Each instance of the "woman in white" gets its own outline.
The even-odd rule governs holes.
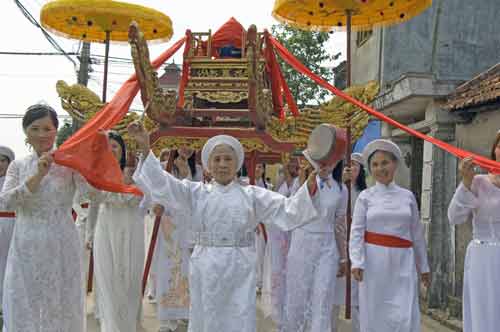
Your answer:
[[[256,236],[256,240],[255,244],[257,257],[256,274],[257,292],[260,293],[262,289],[263,285],[263,280],[264,262],[266,246],[267,236],[267,231],[265,227],[261,224],[257,229]],[[266,189],[270,190],[270,185],[267,183],[265,169],[266,165],[263,163],[257,163],[255,170],[255,177],[256,181],[255,185],[260,187]]]
[[[321,332],[330,331],[332,321],[331,317],[337,273],[342,263],[341,273],[345,273],[346,252],[345,235],[345,220],[347,201],[347,189],[341,180],[342,172],[342,162],[335,165],[321,166],[316,179],[320,194],[316,207],[318,215],[313,222],[293,230],[287,259],[286,284],[286,298],[284,310],[285,318],[280,331]]]
[[[310,181],[304,185],[293,198],[289,199],[267,190],[254,186],[242,186],[235,179],[237,171],[241,168],[244,160],[243,146],[234,137],[223,135],[213,137],[207,141],[202,150],[202,164],[214,178],[213,182],[207,185],[188,181],[180,181],[163,171],[158,161],[149,150],[149,136],[140,123],[135,123],[129,126],[129,131],[143,151],[145,159],[140,163],[134,177],[141,190],[150,191],[154,202],[168,202],[186,210],[191,213],[196,244],[190,260],[189,275],[189,285],[191,298],[189,332],[256,332],[256,281],[255,273],[256,255],[253,247],[255,227],[261,222],[271,222],[285,229],[297,227],[309,221],[317,215],[310,196],[315,188],[315,181]]]
[[[423,226],[420,221],[417,203],[413,194],[409,191],[400,187],[394,183],[394,176],[401,158],[400,148],[391,141],[380,139],[367,144],[363,152],[363,157],[370,173],[377,182],[374,186],[361,192],[356,201],[351,231],[350,248],[350,256],[352,263],[352,273],[355,280],[359,282],[359,295],[360,327],[362,332],[384,332],[393,331],[420,332],[420,314],[418,296],[418,272],[425,286],[429,285],[430,277]]]
[[[101,330],[105,332],[135,332],[140,321],[141,305],[142,301],[141,284],[144,261],[144,226],[143,222],[145,213],[140,207],[141,197],[131,194],[121,194],[101,191],[89,196],[91,200],[88,221],[87,244],[93,245],[96,286],[98,290],[98,301]],[[124,174],[124,183],[132,184],[131,171],[126,165],[126,146],[121,136],[111,131],[108,135],[111,148]],[[93,240],[94,230],[95,226],[95,237]]]
[[[190,214],[184,209],[176,209],[174,205],[170,206],[167,201],[165,205],[166,213],[162,218],[157,244],[155,269],[156,281],[157,309],[157,316],[160,321],[160,332],[175,331],[181,322],[189,319],[189,294],[188,271],[191,242],[189,236]],[[177,179],[201,182],[203,174],[202,169],[196,163],[195,151],[187,147],[182,147],[173,152],[173,162],[172,173]]]
[[[290,232],[284,231],[269,224],[266,228],[268,241],[266,245],[264,257],[263,286],[261,301],[263,311],[266,315],[271,317],[279,329],[282,325],[283,321],[283,309],[286,296],[286,261],[289,248],[290,236]],[[277,192],[286,197],[292,196],[299,188],[299,166],[296,158],[292,158],[289,162],[284,165],[282,178],[277,183]]]
[[[50,153],[53,147],[58,125],[57,114],[52,108],[46,105],[37,104],[29,107],[23,118],[23,129],[27,137],[27,141],[33,149],[33,153],[24,158],[15,160],[9,165],[3,189],[0,195],[0,210],[16,212],[16,223],[6,266],[3,301],[4,329],[8,332],[67,332],[82,332],[84,325],[84,301],[82,288],[81,255],[80,241],[71,214],[72,203],[76,188],[83,194],[88,191],[87,185],[81,176],[70,169],[53,163]]]
[[[366,176],[363,164],[363,156],[359,153],[353,153],[351,156],[351,167],[344,167],[343,178],[344,183],[351,181],[351,199],[353,210],[359,193],[367,188],[366,181]],[[341,306],[345,304],[346,296],[346,283],[345,276],[336,280],[333,311],[332,332],[338,332],[340,310]],[[359,319],[358,288],[357,280],[351,279],[351,309],[352,331],[355,332],[360,332]]]
[[[5,268],[12,235],[14,227],[14,213],[10,211],[2,211],[0,208],[0,301],[2,300],[3,294],[3,285]],[[9,148],[5,146],[0,146],[0,192],[2,192],[3,184],[5,180],[5,176],[9,165],[15,158],[14,152]]]
[[[466,222],[472,218],[473,232],[473,239],[467,249],[464,267],[463,303],[463,332],[494,332],[499,330],[500,326],[500,240],[500,175],[496,174],[476,175],[474,171],[474,166],[471,158],[466,158],[461,163],[462,182],[457,189],[448,209],[449,222],[453,225],[458,225]],[[500,163],[500,130],[494,142],[490,157]]]

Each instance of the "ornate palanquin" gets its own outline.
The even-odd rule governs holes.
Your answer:
[[[352,105],[336,98],[317,108],[302,109],[298,115],[282,117],[277,109],[271,86],[272,78],[265,52],[265,33],[259,33],[253,24],[247,31],[232,17],[228,22],[215,32],[186,32],[186,48],[184,54],[183,73],[178,92],[174,90],[162,91],[156,71],[151,68],[147,44],[138,26],[132,25],[129,32],[129,40],[146,116],[146,126],[151,132],[151,139],[154,150],[159,151],[165,148],[173,149],[187,145],[199,151],[207,139],[218,134],[227,134],[237,137],[243,145],[251,162],[279,162],[291,154],[305,147],[309,134],[315,126],[321,123],[330,123],[344,127],[348,114],[354,117],[353,139],[360,136],[369,119],[365,112],[357,112]],[[59,90],[63,103],[63,108],[84,122],[99,106],[95,97],[90,103],[76,105],[72,100],[81,100],[68,93],[81,88]],[[370,102],[378,92],[378,84],[370,83],[364,86],[350,88],[347,93],[364,102]],[[138,117],[130,113],[117,127],[126,136],[124,129],[126,124]],[[85,111],[80,108],[88,106],[89,115],[81,116]]]

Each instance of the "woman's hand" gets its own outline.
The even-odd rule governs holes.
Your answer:
[[[29,191],[33,193],[38,190],[41,182],[45,176],[49,173],[51,166],[53,162],[53,157],[48,153],[43,153],[39,159],[37,165],[37,169],[36,173],[27,180],[26,185]]]
[[[174,164],[177,168],[179,172],[179,176],[182,178],[185,178],[189,176],[189,165],[187,159],[184,158],[180,156],[174,160]]]
[[[337,273],[337,278],[341,278],[345,276],[346,276],[347,272],[347,260],[339,262],[339,265]]]
[[[473,159],[472,157],[468,157],[464,159],[460,162],[460,164],[459,169],[462,177],[462,181],[464,185],[467,189],[471,190],[472,183],[473,179],[476,175],[474,169]]]
[[[165,210],[164,206],[159,204],[154,204],[152,210],[155,215],[155,216],[160,217],[164,214]]]
[[[360,268],[352,268],[351,272],[353,277],[356,281],[361,282],[363,281],[363,278],[364,270]]]
[[[134,169],[131,167],[126,166],[123,172],[124,178],[124,184],[128,185],[132,185],[134,184],[133,177]]]
[[[43,153],[41,157],[39,158],[37,166],[38,170],[38,171],[36,175],[40,177],[40,178],[44,178],[48,173],[53,162],[53,157],[48,153]]]
[[[143,154],[143,156],[145,156],[149,153],[150,147],[150,141],[149,134],[145,129],[143,125],[140,121],[136,121],[128,125],[127,129],[130,136],[132,138],[137,142],[139,148]]]
[[[421,281],[424,286],[424,287],[429,288],[431,283],[431,273],[429,272],[425,273],[422,273],[421,276]]]
[[[314,171],[310,173],[308,178],[307,180],[307,184],[309,192],[312,195],[310,196],[314,195],[317,189],[317,184],[316,179],[317,173],[318,172]]]
[[[346,184],[352,181],[352,172],[351,167],[345,167],[343,170],[342,178],[342,182]]]

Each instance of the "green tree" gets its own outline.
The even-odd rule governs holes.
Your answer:
[[[296,29],[287,25],[278,24],[271,27],[271,32],[274,37],[294,55],[297,59],[314,72],[326,80],[331,81],[333,77],[333,70],[324,66],[334,58],[327,52],[326,45],[331,35],[326,32],[313,32]],[[329,94],[326,90],[320,87],[306,76],[296,71],[278,57],[279,62],[285,78],[296,101],[299,107],[312,104],[321,104]]]
[[[58,148],[61,144],[62,144],[72,135],[73,131],[72,125],[71,121],[65,119],[63,125],[59,128],[56,139],[56,144]]]

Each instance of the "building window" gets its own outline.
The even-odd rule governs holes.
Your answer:
[[[356,44],[358,48],[364,44],[367,40],[369,40],[373,33],[373,30],[369,30],[365,31],[358,31],[357,33]]]

